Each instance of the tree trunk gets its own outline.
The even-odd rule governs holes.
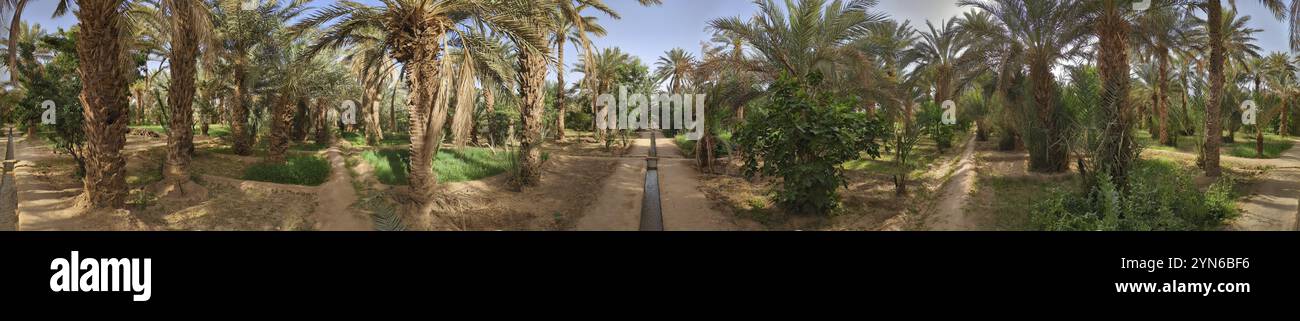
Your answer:
[[[12,8],[14,11],[11,22],[7,48],[11,48],[8,52],[8,60],[10,83],[15,86],[19,83],[17,67],[18,66],[17,57],[18,50],[12,49],[18,47],[17,40],[21,32],[19,29],[21,27],[22,15],[28,0],[17,0]],[[8,120],[13,109],[12,106],[5,105],[3,112],[3,119]]]
[[[380,107],[380,91],[383,85],[384,79],[383,75],[377,74],[373,76],[367,75],[362,76],[368,80],[363,84],[364,88],[364,95],[362,101],[362,111],[364,118],[365,134],[367,143],[372,146],[377,146],[383,137],[378,110]]]
[[[557,90],[555,104],[558,114],[557,116],[556,141],[564,141],[566,137],[565,131],[566,127],[565,123],[567,96],[565,93],[565,84],[564,76],[565,72],[564,67],[564,53],[565,35],[561,33],[557,35],[557,63],[556,67],[557,77]]]
[[[519,62],[520,72],[519,76],[522,95],[522,102],[520,106],[520,116],[523,133],[520,144],[519,161],[520,166],[519,175],[517,183],[523,186],[534,186],[541,182],[541,152],[539,148],[542,142],[543,135],[544,93],[544,82],[546,73],[547,62],[545,53],[528,50],[524,50],[520,55]]]
[[[1096,157],[1098,170],[1109,173],[1112,183],[1123,189],[1127,187],[1127,177],[1130,167],[1136,156],[1136,148],[1132,132],[1131,107],[1129,103],[1130,69],[1127,50],[1128,27],[1120,7],[1122,0],[1107,0],[1102,15],[1102,21],[1096,25],[1099,40],[1098,65],[1103,84],[1103,93],[1101,97],[1101,121],[1104,126],[1102,140]],[[1157,108],[1163,110],[1157,93]],[[1162,117],[1161,124],[1162,137],[1165,132]]]
[[[441,74],[450,68],[449,59],[438,60],[438,54],[443,36],[434,39],[426,38],[421,40],[426,43],[416,52],[412,62],[411,75],[408,79],[408,87],[412,89],[408,101],[408,107],[411,141],[409,148],[410,158],[408,182],[419,215],[428,217],[432,210],[432,194],[437,182],[437,177],[432,167],[432,162],[439,150],[447,114],[446,105],[435,100],[440,96],[446,100],[445,87]]]
[[[296,112],[296,103],[292,102],[286,93],[280,93],[274,100],[271,126],[269,135],[268,154],[268,161],[274,163],[279,163],[285,161],[285,154],[289,147],[290,141],[290,131],[292,127],[293,116]]]
[[[125,144],[128,118],[128,70],[127,56],[129,44],[121,39],[124,34],[125,23],[116,1],[100,0],[96,1],[79,1],[79,8],[76,12],[80,32],[76,47],[81,63],[79,70],[84,84],[79,98],[83,107],[84,127],[86,139],[86,175],[84,179],[85,193],[91,206],[99,208],[122,208],[125,204],[125,197],[128,191],[125,179],[125,160],[121,152]]]
[[[1175,140],[1171,136],[1169,132],[1168,119],[1168,81],[1168,49],[1164,48],[1159,48],[1158,66],[1158,82],[1157,86],[1158,94],[1157,109],[1159,132],[1158,138],[1160,143],[1167,146],[1176,146]]]
[[[316,130],[314,139],[315,143],[322,145],[328,145],[332,143],[331,140],[330,126],[328,122],[328,102],[324,99],[317,99],[314,117],[314,126]]]
[[[246,156],[252,153],[253,138],[247,127],[249,112],[247,104],[248,102],[248,90],[246,80],[247,59],[242,56],[236,58],[233,67],[233,75],[235,83],[234,90],[234,95],[231,106],[231,116],[233,117],[230,121],[231,129],[231,133],[233,140],[233,151],[238,155],[242,155]]]
[[[1202,151],[1203,165],[1206,177],[1217,177],[1221,175],[1220,158],[1219,148],[1222,135],[1220,113],[1224,91],[1224,85],[1225,79],[1223,67],[1225,56],[1225,52],[1222,25],[1222,4],[1220,0],[1209,0],[1207,8],[1207,16],[1210,39],[1210,62],[1209,66],[1210,88],[1209,99],[1206,109],[1206,127],[1205,140]]]
[[[1041,135],[1039,145],[1030,149],[1030,170],[1035,172],[1054,173],[1065,172],[1068,166],[1068,151],[1064,143],[1060,141],[1061,137],[1056,121],[1056,113],[1054,79],[1051,72],[1050,64],[1044,59],[1039,58],[1030,64],[1030,77],[1033,84],[1033,96],[1036,107],[1039,133],[1026,133],[1026,135]]]
[[[171,77],[168,101],[171,112],[169,128],[167,160],[164,167],[164,177],[172,187],[179,188],[190,181],[189,168],[193,147],[193,99],[195,91],[196,61],[198,53],[198,40],[194,24],[188,22],[193,19],[192,14],[195,10],[190,6],[194,3],[190,1],[175,1],[175,6],[172,10],[173,20],[172,46]],[[182,188],[177,192],[186,193]]]

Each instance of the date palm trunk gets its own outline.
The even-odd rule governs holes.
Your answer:
[[[249,113],[248,106],[245,105],[248,103],[248,90],[246,78],[247,60],[244,56],[236,57],[233,67],[233,75],[235,83],[234,88],[234,93],[231,105],[231,113],[232,119],[230,120],[231,132],[233,143],[233,151],[238,155],[250,155],[252,151],[253,140],[252,136],[247,125]]]
[[[290,143],[290,131],[292,127],[293,116],[296,112],[297,105],[290,98],[287,94],[282,93],[276,96],[273,112],[268,144],[268,162],[277,163],[283,162]]]
[[[313,115],[313,119],[315,130],[315,135],[314,140],[316,144],[327,145],[331,143],[331,135],[330,130],[331,126],[328,122],[328,102],[324,99],[317,99],[316,104],[315,111]]]
[[[410,156],[408,182],[417,213],[421,217],[428,218],[432,211],[432,195],[438,178],[432,168],[432,162],[438,153],[447,116],[447,105],[436,100],[440,97],[446,99],[446,85],[441,74],[450,68],[448,59],[437,59],[444,37],[442,32],[434,32],[440,36],[420,39],[419,44],[410,61],[411,66],[408,84],[411,91],[408,101],[410,140],[409,152]]]
[[[117,1],[103,0],[79,1],[79,9],[76,13],[80,29],[77,51],[81,63],[79,71],[84,84],[79,98],[83,107],[84,129],[86,140],[85,152],[86,172],[84,180],[85,194],[90,205],[97,208],[120,208],[124,206],[127,189],[125,178],[125,159],[121,152],[125,144],[128,118],[128,68],[127,57],[129,42],[124,39],[126,25]]]
[[[1102,140],[1096,158],[1099,170],[1108,173],[1114,185],[1126,189],[1129,169],[1136,157],[1136,148],[1132,132],[1132,112],[1128,97],[1130,86],[1130,67],[1127,49],[1128,27],[1120,7],[1120,0],[1107,0],[1102,15],[1102,21],[1096,25],[1099,40],[1098,65],[1103,84],[1103,93],[1101,100],[1102,123],[1104,126]],[[1160,95],[1156,94],[1156,108],[1164,110],[1159,102]],[[1161,118],[1161,132],[1165,133]]]
[[[1158,80],[1157,89],[1158,91],[1157,114],[1159,118],[1158,122],[1159,130],[1158,135],[1160,143],[1167,146],[1176,146],[1175,141],[1169,132],[1169,113],[1168,82],[1169,58],[1168,49],[1163,47],[1158,49],[1160,53],[1158,59]]]
[[[1048,173],[1058,173],[1066,171],[1068,164],[1068,151],[1061,137],[1060,129],[1057,123],[1054,80],[1049,63],[1039,54],[1030,65],[1030,79],[1033,84],[1032,93],[1035,104],[1039,132],[1034,134],[1041,135],[1039,146],[1032,148],[1029,167],[1031,171]]]
[[[183,186],[190,181],[189,168],[193,147],[193,99],[195,92],[196,60],[198,53],[198,40],[194,24],[185,22],[193,20],[193,1],[174,1],[173,20],[178,23],[173,23],[172,46],[171,77],[168,101],[171,112],[169,119],[168,151],[163,174],[165,181],[183,195],[186,191]]]
[[[520,55],[519,61],[521,82],[522,102],[520,106],[520,116],[523,133],[520,144],[519,161],[520,167],[517,182],[521,186],[534,186],[540,183],[541,177],[541,154],[540,147],[543,137],[543,126],[542,122],[544,109],[544,83],[547,65],[546,54],[530,50],[524,50]]]
[[[566,137],[565,129],[566,127],[565,122],[567,97],[565,93],[564,66],[564,53],[565,35],[561,32],[556,35],[557,43],[557,62],[556,66],[557,78],[557,89],[555,101],[555,105],[558,113],[557,118],[556,141],[564,141]]]
[[[1207,6],[1207,16],[1210,41],[1210,61],[1209,66],[1210,88],[1209,97],[1206,109],[1206,127],[1205,140],[1202,151],[1202,164],[1206,177],[1217,177],[1221,175],[1220,158],[1220,145],[1222,138],[1221,118],[1220,113],[1224,91],[1225,78],[1224,73],[1225,52],[1222,25],[1222,4],[1220,0],[1209,0]]]

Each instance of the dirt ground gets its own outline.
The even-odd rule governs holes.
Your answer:
[[[918,229],[922,224],[920,218],[935,198],[937,190],[953,172],[952,161],[962,150],[958,147],[942,152],[936,152],[931,163],[926,164],[920,174],[907,181],[909,193],[903,196],[896,195],[892,177],[878,172],[849,170],[845,172],[847,188],[839,189],[842,208],[829,216],[791,215],[781,210],[772,202],[769,190],[776,181],[770,178],[747,179],[739,176],[741,163],[736,159],[727,165],[726,175],[704,175],[701,188],[714,203],[715,208],[742,221],[752,222],[751,229],[774,230],[815,230],[848,231],[903,230]]]
[[[440,219],[432,226],[413,226],[414,229],[449,230],[566,230],[572,228],[583,211],[597,196],[598,187],[601,181],[612,173],[616,160],[584,157],[576,157],[552,154],[544,165],[543,178],[540,186],[525,188],[522,192],[516,191],[510,182],[508,173],[477,181],[441,184],[435,195],[435,215]]]
[[[68,157],[54,152],[42,143],[19,141],[17,147],[20,164],[17,170],[19,185],[19,223],[22,230],[314,230],[313,216],[315,201],[314,193],[300,186],[277,186],[273,184],[240,181],[223,176],[238,176],[247,163],[238,159],[201,152],[195,158],[193,171],[197,183],[208,190],[208,198],[194,202],[161,200],[151,192],[151,185],[161,179],[160,170],[165,148],[165,139],[131,134],[124,152],[127,158],[128,209],[115,211],[87,211],[81,196],[81,182],[75,175],[75,162]],[[201,146],[212,143],[201,138],[195,143]]]

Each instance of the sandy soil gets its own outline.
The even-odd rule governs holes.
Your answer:
[[[434,226],[411,226],[416,229],[449,230],[563,230],[572,228],[587,207],[598,197],[599,183],[614,171],[616,160],[599,158],[552,155],[544,165],[542,184],[517,192],[509,181],[509,173],[478,181],[441,184],[435,195],[435,214],[439,220]],[[405,186],[394,190],[406,190]]]
[[[369,231],[374,229],[373,222],[369,216],[353,209],[352,205],[357,202],[358,197],[339,147],[335,146],[326,150],[326,157],[332,168],[331,175],[328,181],[319,187],[316,196],[318,204],[316,208],[316,229],[328,231]]]
[[[953,172],[949,179],[938,192],[937,201],[927,212],[924,217],[926,229],[933,230],[953,231],[958,230],[973,230],[977,228],[971,218],[967,214],[964,208],[969,199],[976,180],[975,148],[976,146],[974,136],[965,145],[962,153],[955,163],[949,163],[942,166],[939,172]]]
[[[315,228],[310,215],[315,207],[315,190],[306,187],[242,181],[215,175],[204,175],[210,170],[241,172],[245,164],[240,161],[213,157],[211,153],[201,153],[195,159],[193,171],[202,177],[197,183],[210,191],[207,199],[183,202],[158,199],[147,191],[146,185],[157,178],[165,141],[159,138],[142,135],[129,135],[126,149],[128,182],[132,189],[126,210],[106,211],[88,211],[81,199],[81,182],[73,173],[76,164],[68,157],[56,154],[42,143],[19,141],[16,148],[19,161],[15,173],[18,189],[18,211],[21,230],[309,230]],[[196,136],[196,145],[211,143],[208,139]]]
[[[1221,156],[1221,161],[1224,166],[1243,171],[1263,171],[1262,175],[1257,176],[1246,192],[1249,196],[1238,202],[1241,216],[1229,223],[1228,230],[1251,231],[1291,231],[1300,230],[1300,148],[1294,147],[1275,159],[1255,159],[1226,156]],[[1149,149],[1144,151],[1145,155],[1192,162],[1196,159],[1196,154]]]

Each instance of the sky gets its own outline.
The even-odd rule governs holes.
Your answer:
[[[680,47],[699,56],[701,42],[709,40],[711,33],[707,29],[708,21],[716,18],[737,16],[747,19],[756,13],[757,9],[751,0],[663,0],[664,5],[655,7],[642,7],[633,0],[605,0],[623,18],[617,21],[602,15],[597,15],[608,31],[608,36],[592,40],[598,48],[616,46],[633,55],[640,57],[643,62],[652,68],[655,62],[665,51]],[[940,20],[952,18],[969,9],[958,7],[955,0],[880,0],[880,4],[875,10],[887,13],[895,20],[911,20],[914,27],[923,28],[928,19],[938,25]],[[1264,54],[1275,51],[1286,51],[1288,44],[1288,26],[1275,18],[1256,1],[1236,1],[1243,14],[1253,16],[1251,23],[1253,27],[1266,30],[1256,36]],[[76,23],[76,19],[70,15],[58,18],[50,18],[57,0],[32,0],[23,18],[28,21],[41,24],[46,30],[55,30],[60,27],[68,28]],[[570,44],[566,50],[566,69],[571,69],[579,54]],[[335,1],[328,0],[316,0],[311,4],[316,7],[324,7]],[[571,73],[565,78],[575,82],[579,78]],[[368,3],[377,4],[377,0],[361,0]]]

